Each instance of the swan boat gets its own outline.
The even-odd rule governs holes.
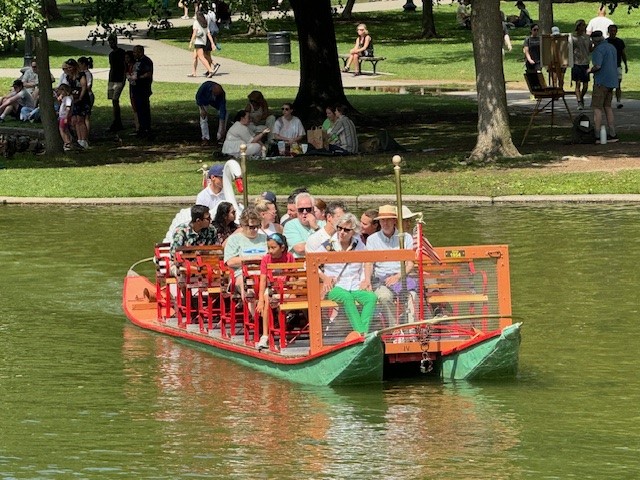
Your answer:
[[[503,245],[431,247],[418,225],[420,247],[414,250],[309,253],[304,262],[274,265],[271,303],[266,331],[261,319],[250,307],[252,297],[235,294],[235,286],[221,259],[221,247],[188,247],[176,253],[176,276],[169,275],[168,244],[157,244],[154,256],[132,265],[124,281],[123,308],[130,321],[141,328],[169,336],[277,377],[308,385],[350,385],[376,383],[399,376],[433,376],[448,380],[468,380],[514,376],[517,372],[521,323],[512,323],[510,292],[508,247]],[[395,312],[388,318],[376,311],[368,333],[362,334],[352,331],[350,323],[338,305],[321,297],[321,281],[317,273],[321,266],[333,262],[416,261],[412,276],[417,286],[408,291],[408,281],[395,299]],[[258,281],[255,264],[248,262],[243,267],[243,276],[249,291]],[[265,335],[269,339],[266,345],[261,340]]]

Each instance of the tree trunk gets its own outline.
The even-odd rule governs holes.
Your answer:
[[[42,0],[43,14],[47,20],[51,21],[52,20],[56,20],[62,18],[62,16],[59,11],[56,0]]]
[[[347,2],[341,14],[341,18],[346,19],[348,19],[352,18],[352,10],[355,3],[355,0],[347,0]]]
[[[477,0],[473,2],[472,19],[473,47],[476,73],[478,108],[478,129],[477,142],[468,160],[474,162],[482,162],[491,161],[499,157],[516,157],[521,155],[513,144],[510,130],[506,96],[505,80],[503,66],[503,59],[501,49],[503,40],[500,10],[500,3],[496,0]]]
[[[264,35],[266,32],[266,26],[263,18],[262,17],[262,13],[257,0],[251,0],[250,7],[249,17],[248,22],[248,35]]]
[[[546,34],[551,34],[551,28],[553,25],[553,13],[552,0],[539,0],[539,16],[538,23],[540,27],[539,35]]]
[[[331,10],[330,0],[290,0],[293,11],[297,28],[300,54],[300,83],[298,93],[294,103],[296,114],[304,121],[315,124],[324,117],[324,106],[338,103],[350,106],[345,96],[341,77],[335,33]]]
[[[433,9],[433,4],[432,0],[422,0],[422,23],[421,38],[436,38],[437,34],[435,24]]]
[[[57,118],[54,108],[52,81],[49,59],[49,47],[47,31],[44,29],[39,33],[34,35],[36,56],[38,64],[39,80],[39,100],[41,119],[43,128],[45,143],[45,153],[54,155],[63,152],[63,142],[59,132]]]

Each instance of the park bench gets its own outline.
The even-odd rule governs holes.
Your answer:
[[[376,70],[378,62],[382,61],[386,59],[386,57],[369,57],[361,56],[359,58],[360,70],[362,73],[362,65],[363,61],[369,61],[372,65],[373,71],[373,75],[376,75]],[[347,62],[350,56],[350,55],[339,54],[339,58],[343,61],[343,67],[346,67]]]

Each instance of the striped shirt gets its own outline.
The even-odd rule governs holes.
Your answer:
[[[338,140],[335,144],[352,153],[358,153],[358,142],[355,125],[348,117],[341,115],[336,121],[331,130],[331,135],[337,136]]]

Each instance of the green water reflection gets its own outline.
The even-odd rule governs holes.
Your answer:
[[[154,478],[353,478],[444,479],[640,478],[640,434],[637,348],[639,225],[640,215],[636,207],[574,206],[498,207],[424,206],[429,236],[434,244],[509,243],[514,312],[524,320],[520,375],[517,380],[502,383],[450,384],[419,379],[357,389],[310,389],[282,382],[127,324],[120,308],[122,278],[129,264],[150,254],[151,243],[162,238],[174,211],[166,207],[0,207],[0,256],[3,273],[0,282],[0,478]]]

